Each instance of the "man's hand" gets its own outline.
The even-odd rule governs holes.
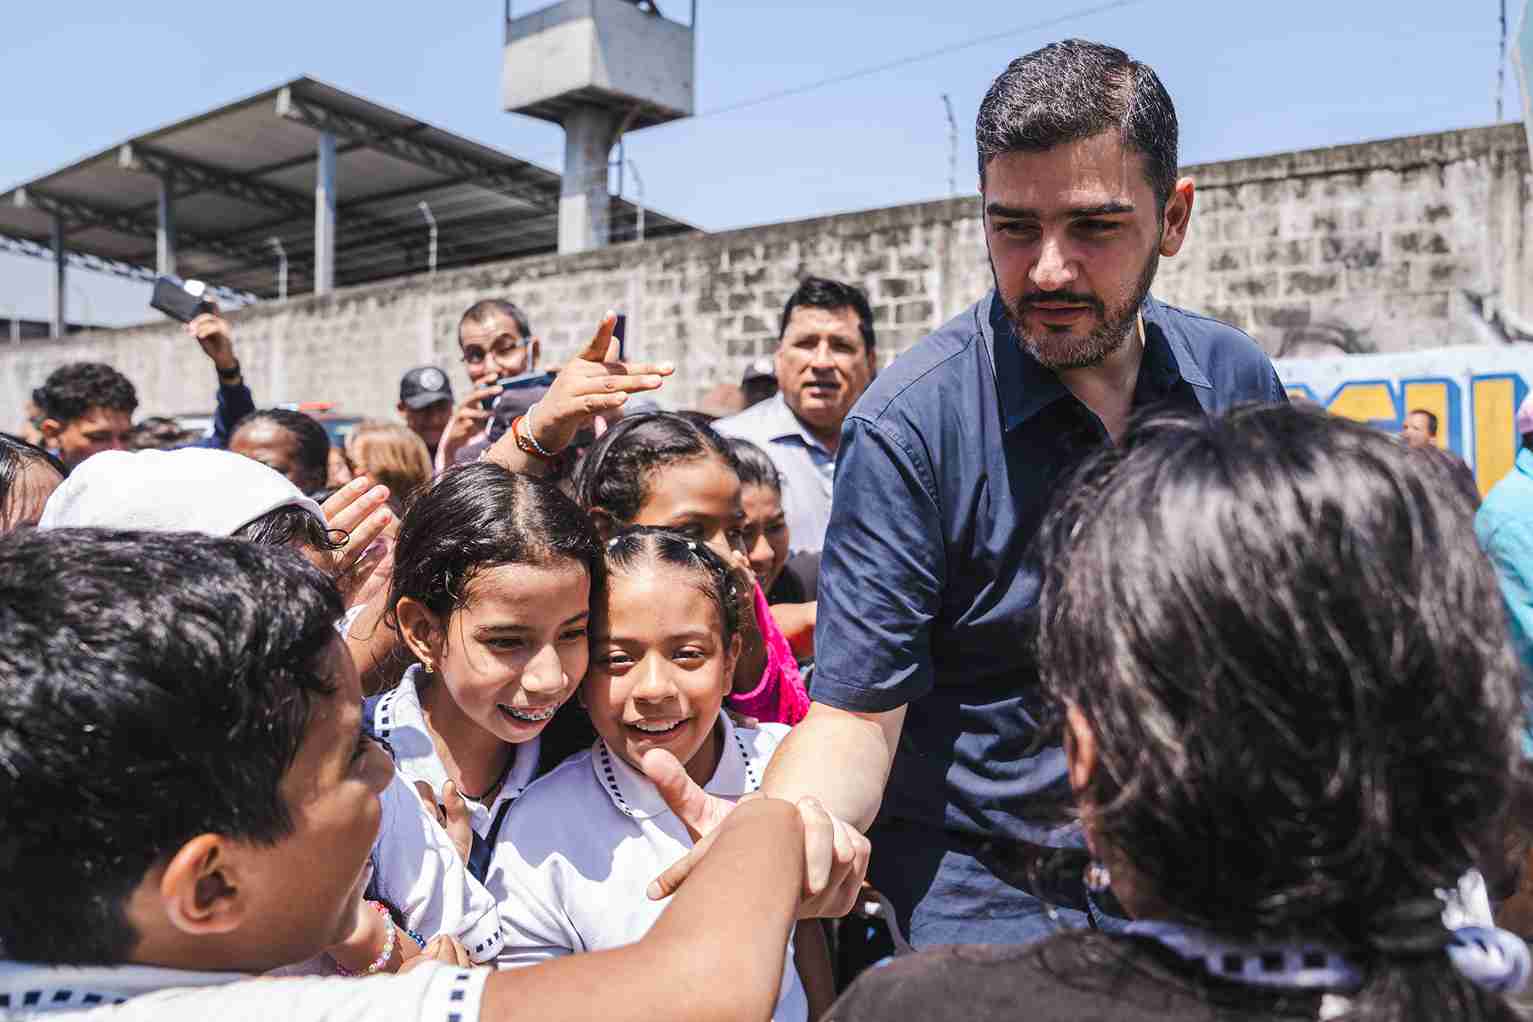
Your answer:
[[[454,455],[487,428],[493,412],[484,409],[484,401],[499,395],[503,388],[493,385],[474,390],[457,407],[450,422],[443,432],[439,441],[439,456],[443,465],[450,467],[454,464]]]
[[[549,390],[528,413],[523,426],[543,449],[551,454],[564,450],[581,430],[592,424],[597,415],[621,408],[630,394],[656,390],[675,369],[671,363],[645,364],[609,361],[617,315],[609,311],[586,347],[558,372]],[[496,443],[515,449],[516,438],[509,433]],[[493,447],[486,457],[498,461]]]
[[[234,370],[238,365],[232,342],[232,330],[228,321],[221,317],[216,304],[209,302],[213,310],[199,315],[185,325],[186,332],[196,338],[205,353],[212,361],[216,369],[222,371]]]
[[[845,915],[854,907],[867,869],[870,845],[865,835],[827,813],[817,800],[806,798],[796,804],[804,825],[805,849],[805,880],[798,918],[837,918]],[[670,896],[680,887],[698,860],[707,854],[720,823],[735,804],[707,793],[688,776],[679,761],[666,750],[650,750],[642,760],[643,771],[697,842],[691,852],[656,878],[648,887],[648,896],[654,901]]]

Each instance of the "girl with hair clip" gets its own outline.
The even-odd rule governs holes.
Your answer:
[[[646,934],[665,906],[645,893],[650,880],[689,850],[697,836],[668,807],[660,789],[691,781],[721,799],[734,800],[756,792],[771,754],[788,728],[776,723],[750,729],[736,725],[722,709],[742,650],[736,573],[701,538],[642,526],[621,533],[605,542],[606,588],[594,605],[590,668],[578,696],[600,737],[589,750],[571,758],[530,787],[514,807],[496,845],[487,885],[500,904],[504,944],[499,963],[514,966],[629,944]],[[792,958],[792,941],[773,1018],[781,1022],[817,1017],[831,998],[827,984],[811,1004]]]
[[[388,605],[400,637],[417,660],[394,689],[367,701],[363,715],[373,735],[388,742],[402,773],[431,788],[432,798],[477,880],[485,877],[492,847],[513,803],[538,774],[589,743],[592,734],[577,707],[560,713],[587,671],[589,605],[600,578],[601,550],[589,518],[552,484],[512,473],[492,462],[453,467],[413,502],[399,529]]]
[[[625,418],[602,436],[592,447],[575,475],[575,500],[589,511],[598,530],[606,537],[633,525],[665,528],[708,546],[731,567],[737,582],[742,648],[736,663],[727,702],[729,709],[765,722],[794,725],[808,712],[809,699],[790,642],[776,622],[744,550],[742,484],[727,442],[708,426],[687,415],[661,412]]]

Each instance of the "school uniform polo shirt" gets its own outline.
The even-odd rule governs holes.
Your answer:
[[[449,778],[426,725],[417,687],[422,668],[417,664],[410,667],[396,687],[368,702],[369,714],[368,725],[375,735],[389,744],[399,771],[412,781],[426,781],[438,795]],[[488,838],[495,820],[505,814],[536,776],[541,750],[541,737],[515,747],[510,770],[496,795],[488,805],[465,797],[472,829],[480,838]]]
[[[515,804],[497,843],[486,885],[499,902],[505,945],[497,964],[521,967],[568,954],[625,946],[641,939],[651,928],[669,902],[648,899],[647,884],[691,850],[693,843],[686,829],[645,776],[598,740],[590,750],[572,757],[531,786]],[[704,790],[732,801],[757,790],[770,757],[789,728],[768,723],[755,730],[735,727],[727,714],[720,714],[721,758]],[[775,1022],[800,1022],[807,1017],[807,999],[793,964],[791,940],[786,950],[783,982],[773,1015]]]
[[[364,981],[342,978],[260,979],[237,973],[204,973],[143,966],[92,967],[80,968],[0,961],[0,1021],[38,1017],[85,1022],[270,1022],[298,1022],[478,1022],[483,988],[492,971],[479,968],[465,969],[432,962],[403,975],[370,978]]]
[[[894,362],[859,400],[843,427],[831,517],[820,569],[814,700],[850,711],[878,713],[909,705],[873,842],[870,880],[892,899],[914,943],[1015,942],[1040,936],[1051,928],[1036,900],[1009,887],[964,852],[967,838],[999,838],[1057,847],[1080,843],[1078,830],[1060,810],[1068,799],[1062,748],[1034,742],[1045,708],[1024,624],[1039,590],[1039,573],[1027,550],[1062,476],[1110,438],[1099,420],[1055,375],[1025,353],[994,291]],[[1251,339],[1232,327],[1146,298],[1141,309],[1145,349],[1133,399],[1136,411],[1156,404],[1215,414],[1241,402],[1284,402],[1286,395],[1270,362]]]
[[[836,456],[814,437],[797,417],[780,392],[742,412],[715,422],[713,427],[721,435],[749,440],[767,453],[781,476],[783,484],[782,503],[789,534],[790,551],[794,554],[818,552],[822,548],[831,510]]]

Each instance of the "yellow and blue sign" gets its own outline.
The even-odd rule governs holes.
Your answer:
[[[1460,455],[1473,469],[1483,495],[1511,469],[1521,442],[1515,427],[1515,414],[1533,383],[1533,347],[1533,346],[1460,347],[1382,355],[1367,355],[1315,360],[1279,360],[1275,365],[1291,397],[1312,400],[1335,414],[1397,432],[1410,412],[1419,408],[1433,413],[1439,421],[1437,444]]]

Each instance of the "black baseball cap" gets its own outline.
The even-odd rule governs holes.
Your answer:
[[[425,366],[410,370],[402,377],[400,387],[400,402],[413,410],[420,410],[442,401],[452,401],[453,397],[450,381],[444,372],[433,366]]]

